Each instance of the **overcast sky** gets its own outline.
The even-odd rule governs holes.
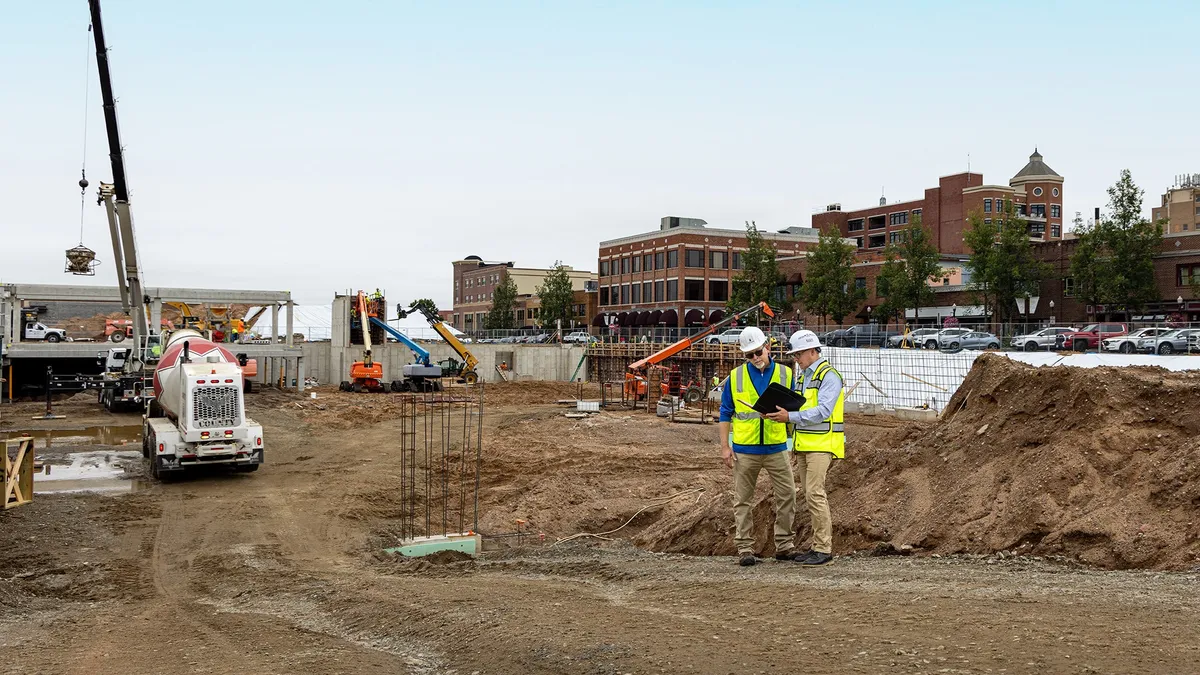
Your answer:
[[[594,271],[599,241],[654,229],[662,215],[705,218],[712,226],[741,226],[746,219],[770,229],[809,224],[813,210],[837,200],[848,209],[877,203],[882,187],[890,201],[919,197],[942,176],[972,167],[990,183],[1007,183],[1036,146],[1064,179],[1066,215],[1105,203],[1104,189],[1127,167],[1147,193],[1146,212],[1177,173],[1200,172],[1198,3],[1007,2],[1003,3],[697,3],[464,3],[104,0],[104,16],[145,280],[148,285],[290,290],[301,303],[327,303],[335,290],[383,287],[396,302],[427,296],[451,306],[451,261],[472,254],[533,267],[563,262]],[[25,282],[113,284],[111,249],[101,210],[89,194],[82,238],[105,262],[91,280],[63,275],[63,250],[79,243],[79,172],[84,153],[85,82],[89,83],[87,169],[93,187],[110,176],[94,59],[85,71],[88,14],[85,0],[9,1],[0,24],[0,180],[5,198],[0,214],[0,280]]]

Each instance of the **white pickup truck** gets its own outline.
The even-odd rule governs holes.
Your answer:
[[[52,343],[67,341],[66,332],[64,329],[52,328],[46,326],[40,322],[25,322],[22,339],[27,340],[42,340]]]

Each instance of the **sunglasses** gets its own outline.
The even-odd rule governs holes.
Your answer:
[[[757,357],[763,353],[767,348],[765,346],[751,352],[745,352],[745,357],[748,359],[752,359]]]

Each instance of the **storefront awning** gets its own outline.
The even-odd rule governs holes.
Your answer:
[[[676,310],[671,309],[663,312],[659,322],[661,324],[670,327],[678,327],[678,314]]]

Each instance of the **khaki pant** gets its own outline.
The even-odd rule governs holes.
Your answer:
[[[752,515],[752,503],[759,474],[762,469],[766,469],[771,482],[775,512],[774,541],[777,553],[794,549],[795,484],[787,450],[765,455],[735,453],[734,472],[734,504],[735,526],[734,542],[739,554],[752,553],[754,548]]]
[[[795,474],[796,484],[802,487],[809,512],[813,531],[812,550],[824,553],[832,553],[832,532],[831,515],[825,487],[826,474],[833,458],[832,453],[820,452],[801,452],[796,454],[797,460]]]

